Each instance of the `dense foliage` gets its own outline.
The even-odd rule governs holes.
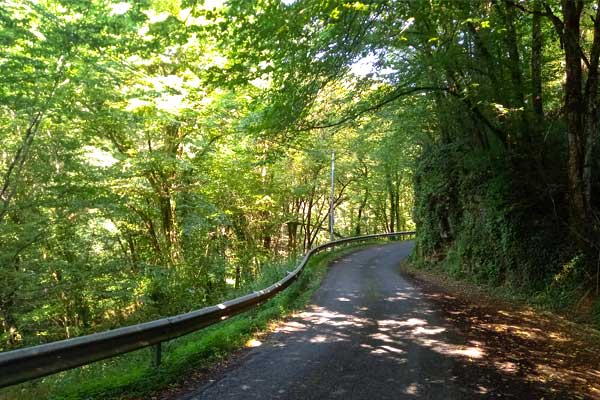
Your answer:
[[[531,294],[544,303],[600,309],[592,304],[599,293],[599,207],[600,181],[598,177],[598,71],[600,51],[600,7],[598,2],[543,0],[518,1],[394,1],[338,2],[334,1],[232,2],[225,16],[244,22],[228,28],[227,36],[237,38],[231,45],[246,61],[232,64],[227,70],[231,75],[247,74],[247,60],[271,62],[270,72],[275,83],[261,107],[261,126],[277,131],[283,139],[298,138],[292,134],[359,123],[374,115],[384,119],[397,133],[389,149],[399,161],[407,159],[402,142],[422,150],[414,167],[415,219],[418,229],[416,260],[443,266],[456,275],[495,285],[505,285]],[[367,74],[347,79],[345,74],[366,65]],[[387,129],[378,121],[369,136]],[[335,90],[341,84],[347,91]]]
[[[340,236],[411,228],[410,160],[416,153],[416,145],[400,132],[411,124],[400,119],[400,107],[327,129],[307,129],[303,117],[345,118],[344,109],[355,93],[352,85],[357,79],[365,89],[374,83],[348,69],[355,55],[347,49],[315,66],[319,46],[328,46],[319,27],[326,17],[317,5],[300,20],[283,4],[158,1],[119,2],[50,0],[44,1],[0,1],[0,301],[1,349],[10,349],[79,335],[193,309],[223,299],[261,279],[269,260],[291,257],[328,238],[330,152],[336,150],[335,231]],[[346,17],[360,16],[355,29],[361,29],[363,10],[349,10]],[[315,106],[310,112],[303,102],[310,100]],[[262,21],[261,14],[280,17]],[[331,37],[344,33],[341,24]],[[396,154],[402,144],[405,156]]]
[[[569,1],[559,3],[541,1],[519,2],[473,2],[468,8],[462,3],[445,4],[443,15],[428,11],[421,20],[422,26],[436,26],[440,41],[425,51],[436,72],[436,79],[448,87],[447,94],[434,98],[438,109],[438,136],[424,148],[416,168],[415,190],[416,198],[415,219],[419,228],[417,260],[432,263],[440,262],[455,275],[496,286],[505,285],[534,296],[535,301],[559,307],[579,307],[588,312],[598,308],[592,304],[598,294],[599,212],[597,197],[600,193],[598,150],[598,57],[600,53],[600,23],[598,3]]]

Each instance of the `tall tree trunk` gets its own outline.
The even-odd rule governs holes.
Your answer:
[[[355,231],[355,235],[358,236],[361,234],[361,226],[362,216],[368,200],[369,193],[369,189],[367,188],[359,206],[358,213],[357,221]]]
[[[543,36],[541,26],[541,16],[539,13],[541,10],[541,0],[534,0],[534,13],[532,19],[532,46],[531,59],[532,101],[534,118],[533,119],[533,131],[536,138],[540,137],[543,131],[544,118],[542,84],[542,64]]]
[[[235,274],[234,287],[235,289],[239,289],[241,281],[241,267],[239,263],[237,263],[235,269]]]
[[[493,101],[500,104],[504,96],[501,90],[504,86],[498,79],[498,66],[496,62],[494,62],[495,59],[488,49],[478,29],[473,22],[468,22],[466,25],[470,34],[473,45],[474,52],[473,50],[474,63],[478,64],[484,67],[486,71],[486,77],[490,80],[491,86],[497,89],[493,95]]]
[[[396,214],[396,203],[394,185],[390,171],[386,168],[385,176],[387,189],[390,203],[390,210],[388,230],[389,232],[393,232],[395,230]]]
[[[288,250],[289,254],[294,252],[296,248],[297,234],[298,222],[296,221],[291,221],[287,223],[288,233]]]
[[[582,56],[580,46],[580,19],[584,1],[562,0],[562,8],[564,23],[564,33],[563,38],[565,51],[566,71],[565,98],[565,113],[567,125],[568,149],[568,174],[570,225],[575,232],[583,232],[588,215],[586,205],[582,173],[584,156],[583,151],[584,146],[583,115],[584,108],[582,92]]]
[[[598,100],[599,70],[600,46],[600,0],[598,0],[594,22],[594,27],[593,40],[589,60],[588,76],[585,89],[585,110],[586,112],[584,124],[585,138],[585,146],[583,168],[583,185],[586,208],[591,215],[592,205],[592,158],[594,149],[598,135],[598,115],[599,111]]]
[[[499,4],[499,8],[503,16],[507,31],[504,37],[504,44],[508,52],[509,58],[507,65],[510,73],[512,94],[509,106],[516,108],[524,109],[525,105],[525,98],[523,84],[521,64],[520,56],[518,46],[519,41],[515,24],[515,11],[513,7],[505,5],[501,6]],[[517,126],[523,139],[528,140],[529,136],[528,130],[525,124],[524,112],[521,112],[518,116]]]
[[[304,227],[305,234],[304,241],[304,252],[308,251],[311,245],[311,226],[312,212],[313,204],[314,188],[311,196],[307,205],[306,214],[306,219]]]
[[[20,174],[35,136],[39,128],[43,116],[43,112],[39,112],[31,120],[20,145],[3,178],[2,185],[0,189],[0,223],[8,211],[10,203],[16,191],[16,188]]]
[[[400,211],[400,197],[401,180],[398,171],[395,171],[395,184],[394,188],[395,192],[395,206],[396,226],[396,230],[403,230],[403,217]]]

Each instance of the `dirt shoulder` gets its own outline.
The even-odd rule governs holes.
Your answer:
[[[600,399],[600,332],[587,326],[574,323],[565,318],[549,312],[540,311],[524,305],[495,296],[478,286],[460,281],[454,280],[446,276],[415,268],[410,263],[406,262],[399,266],[404,275],[420,288],[429,300],[437,304],[447,318],[453,321],[470,341],[478,344],[485,349],[486,357],[481,361],[482,367],[495,368],[509,375],[514,375],[531,382],[541,384],[556,393],[571,393],[569,398],[592,399]]]

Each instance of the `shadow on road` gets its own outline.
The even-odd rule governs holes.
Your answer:
[[[507,397],[521,398],[569,398],[569,388],[562,389],[548,386],[540,378],[532,361],[526,363],[511,361],[511,354],[498,354],[483,342],[462,334],[451,320],[441,321],[430,307],[420,307],[413,312],[400,315],[388,314],[386,319],[372,320],[367,315],[380,310],[353,305],[352,299],[359,294],[339,291],[338,303],[326,308],[314,305],[280,328],[281,336],[271,345],[285,351],[285,357],[291,362],[305,362],[306,346],[311,346],[314,353],[329,353],[341,355],[314,370],[319,371],[323,369],[337,370],[337,366],[346,365],[344,373],[332,382],[336,388],[330,392],[341,397],[362,391],[355,386],[358,381],[371,380],[380,384],[375,392],[395,393],[395,398],[501,398]],[[385,301],[392,304],[403,301],[420,303],[430,297],[409,289],[397,291],[375,306],[386,309]],[[307,383],[321,377],[307,375]],[[252,383],[246,382],[247,389],[251,389]],[[323,360],[315,358],[322,365]]]
[[[410,249],[405,243],[368,249],[340,259],[332,267],[326,280],[307,309],[282,325],[265,343],[254,342],[255,349],[225,375],[200,391],[193,399],[267,399],[473,399],[482,398],[551,399],[598,398],[593,384],[600,375],[597,366],[568,371],[560,362],[566,355],[543,347],[545,343],[541,338],[559,334],[551,331],[544,332],[493,320],[493,315],[473,315],[467,307],[451,307],[453,299],[445,294],[425,292],[415,288],[398,274],[398,262]]]

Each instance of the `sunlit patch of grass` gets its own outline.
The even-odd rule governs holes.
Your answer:
[[[584,258],[582,255],[578,255],[572,259],[567,263],[565,263],[559,272],[554,275],[553,280],[556,283],[562,283],[568,279],[576,270],[582,263]]]

